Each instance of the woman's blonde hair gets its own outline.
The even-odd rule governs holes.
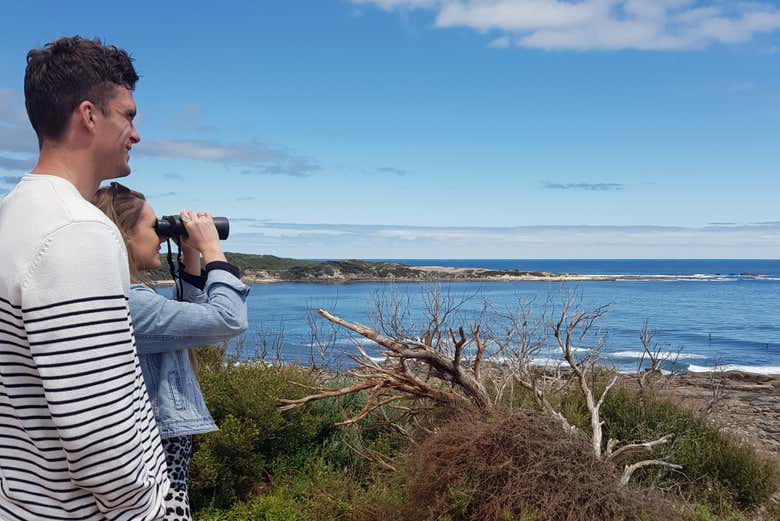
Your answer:
[[[129,238],[133,233],[140,219],[146,199],[142,193],[130,189],[116,182],[112,182],[109,186],[98,189],[92,201],[110,220],[114,222],[122,235],[124,242],[127,247]],[[130,275],[132,282],[150,285],[150,279],[141,272],[131,251],[127,248]]]
[[[140,219],[146,199],[142,193],[130,189],[116,182],[112,182],[109,186],[98,189],[92,201],[110,220],[114,222],[122,235],[127,250],[131,282],[141,283],[151,287],[152,281],[138,267],[131,251],[127,246],[128,241]],[[188,356],[194,370],[197,370],[198,364],[192,350],[188,350]]]

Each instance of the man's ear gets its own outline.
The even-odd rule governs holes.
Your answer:
[[[95,132],[97,111],[100,110],[91,101],[85,100],[78,105],[76,109],[78,123],[91,132]]]

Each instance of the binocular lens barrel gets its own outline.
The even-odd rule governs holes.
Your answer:
[[[157,234],[160,238],[169,238],[188,237],[184,224],[179,215],[170,215],[164,216],[158,219],[155,229]],[[228,218],[222,217],[212,217],[220,240],[224,240],[228,238],[229,234],[229,222]]]

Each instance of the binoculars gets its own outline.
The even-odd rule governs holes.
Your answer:
[[[156,233],[162,239],[168,238],[177,239],[181,237],[188,237],[184,224],[179,215],[171,215],[167,216],[163,216],[157,220],[155,228]],[[229,232],[229,222],[228,218],[222,217],[213,217],[213,221],[217,230],[220,241],[228,238]]]

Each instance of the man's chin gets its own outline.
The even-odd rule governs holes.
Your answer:
[[[103,178],[103,180],[117,179],[122,178],[129,176],[131,170],[127,169],[122,169],[124,170],[114,172],[111,176]]]

